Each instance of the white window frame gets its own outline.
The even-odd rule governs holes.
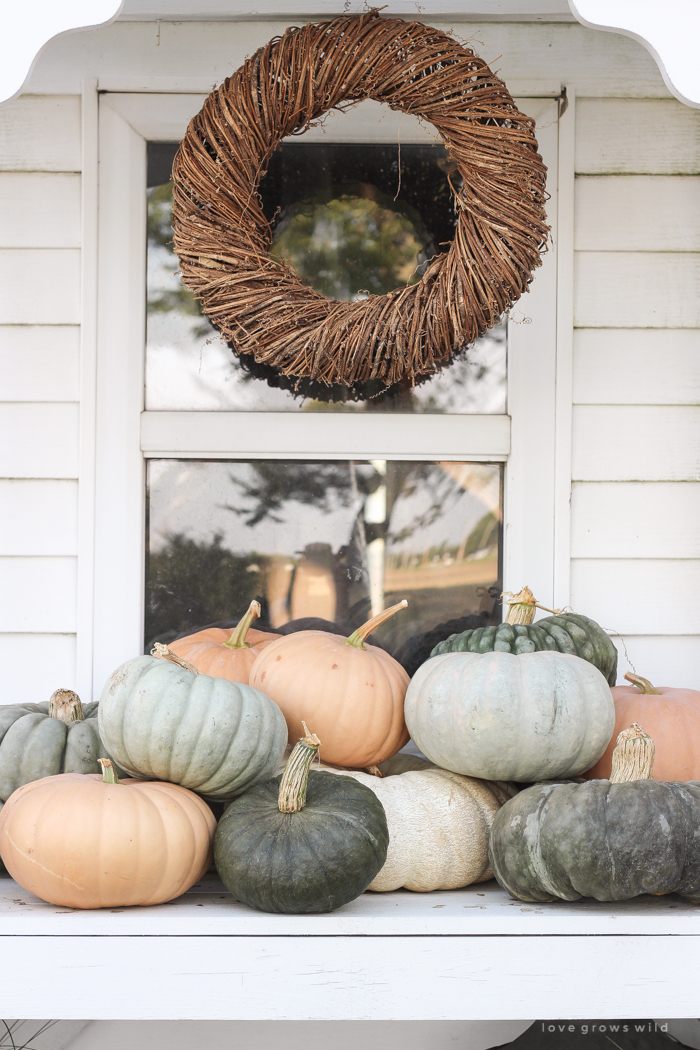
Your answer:
[[[549,217],[553,241],[529,292],[515,307],[509,329],[508,415],[418,415],[337,413],[331,418],[328,413],[144,412],[146,237],[146,142],[178,140],[204,99],[200,93],[100,92],[98,138],[97,322],[94,399],[84,392],[82,411],[95,419],[93,519],[85,523],[93,550],[80,550],[87,567],[82,574],[92,607],[92,645],[82,638],[80,680],[92,682],[95,697],[114,666],[141,651],[144,613],[145,465],[147,458],[253,458],[442,459],[505,462],[504,509],[504,588],[514,590],[527,582],[543,603],[568,603],[573,255],[573,107],[570,94],[566,118],[558,122],[561,99],[559,86],[529,84],[513,91],[523,109],[537,119],[539,148],[548,167]],[[348,141],[347,133],[334,133],[326,141]],[[381,128],[374,141],[394,141]]]

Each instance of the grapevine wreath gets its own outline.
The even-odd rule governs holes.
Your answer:
[[[347,16],[290,29],[262,47],[210,95],[191,122],[174,161],[174,242],[184,282],[201,301],[203,311],[238,352],[286,377],[309,378],[324,384],[413,381],[438,370],[485,331],[526,291],[546,245],[545,167],[537,151],[533,120],[519,111],[504,84],[475,53],[444,32],[421,23],[381,17],[373,10],[361,16]],[[457,219],[450,250],[433,258],[418,283],[355,302],[332,301],[303,282],[291,265],[268,256],[272,235],[257,190],[271,156],[283,138],[303,132],[331,109],[345,109],[368,97],[425,120],[439,132],[454,167],[450,182]]]

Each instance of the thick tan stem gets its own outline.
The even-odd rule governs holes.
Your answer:
[[[84,709],[80,698],[74,691],[65,689],[56,689],[49,700],[48,716],[68,724],[85,719]]]
[[[241,619],[228,640],[222,643],[223,647],[234,649],[241,649],[250,648],[250,644],[245,639],[248,631],[253,621],[260,616],[261,612],[260,604],[256,600],[252,600],[247,611]]]
[[[655,747],[653,739],[643,731],[640,725],[636,722],[630,727],[619,734],[612,758],[612,769],[610,779],[610,783],[623,783],[646,779],[653,779],[653,770],[655,751]]]
[[[203,673],[187,660],[179,656],[162,643],[155,643],[151,653],[152,656],[169,661],[195,674],[199,675]]]
[[[647,695],[661,695],[659,690],[656,689],[649,680],[639,675],[631,673],[625,673],[624,678],[639,689],[640,693]]]
[[[372,618],[354,632],[345,640],[345,644],[354,647],[361,649],[365,648],[364,643],[365,639],[379,626],[390,618],[401,609],[407,607],[408,603],[405,599],[400,602],[378,614]]]
[[[363,772],[381,779],[384,778],[384,774],[378,765],[372,765],[364,768]]]
[[[278,797],[278,809],[284,813],[294,813],[303,809],[306,803],[306,791],[311,764],[318,753],[321,743],[318,737],[314,734],[309,733],[306,723],[302,722],[305,734],[304,738],[300,739],[292,750],[282,775]]]
[[[512,625],[531,625],[534,621],[536,608],[556,615],[560,610],[553,610],[540,604],[535,598],[529,587],[525,586],[517,595],[511,592],[502,592],[501,597],[510,599],[507,603],[509,607],[505,622]]]
[[[119,784],[121,783],[114,768],[113,763],[107,759],[97,759],[102,768],[103,778],[103,783],[112,784]]]

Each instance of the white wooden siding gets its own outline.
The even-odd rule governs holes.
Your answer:
[[[692,635],[660,636],[656,634],[634,636],[627,634],[621,636],[612,636],[618,650],[619,681],[623,684],[624,674],[631,670],[649,679],[656,686],[688,687],[689,683],[695,683],[697,688],[698,665],[700,667],[700,635]]]
[[[0,396],[2,401],[19,401],[66,402],[79,401],[80,326],[24,325],[0,326]]]
[[[0,557],[0,593],[11,596],[11,600],[0,603],[0,632],[35,633],[71,633],[75,631],[76,608],[76,581],[77,559],[70,557],[33,557]]]
[[[578,176],[575,188],[575,249],[581,251],[700,252],[700,176],[630,176]]]
[[[77,542],[78,486],[77,481],[53,480],[1,479],[0,484],[0,504],[2,511],[0,518],[0,554],[16,556],[66,555],[77,556],[78,552]]]
[[[0,403],[0,478],[78,478],[78,438],[79,408],[77,404],[52,403]]]
[[[581,405],[611,404],[700,405],[700,329],[577,329],[574,335],[574,402]]]
[[[614,252],[587,251],[577,252],[575,263],[575,327],[628,328],[700,328],[700,253]]]
[[[4,290],[0,302],[0,324],[66,324],[71,325],[80,323],[80,251],[75,249],[0,249],[0,287]]]
[[[700,577],[700,342],[700,113],[671,100],[579,99],[577,111],[575,304],[572,529],[572,606],[593,616],[607,628],[619,632],[620,678],[629,667],[626,653],[637,670],[662,684],[700,686],[700,616],[694,610],[694,589]]]
[[[575,559],[572,563],[572,583],[573,607],[582,610],[599,622],[605,629],[627,635],[700,635],[700,603],[696,600],[700,583],[700,560],[682,559],[607,559]]]
[[[700,174],[700,110],[690,108],[672,99],[581,98],[582,90],[577,100],[576,170],[578,174],[650,174],[679,175]],[[646,216],[640,216],[640,222],[645,221]]]
[[[0,635],[0,663],[3,669],[0,690],[0,704],[6,704],[23,702],[38,703],[47,701],[55,688],[73,688],[75,680],[75,658],[76,642],[74,634],[8,633]]]
[[[0,171],[18,171],[79,172],[81,167],[80,97],[75,96],[38,96],[26,95],[0,108]]]
[[[80,248],[80,176],[76,174],[32,172],[0,172],[0,248]]]
[[[573,455],[572,472],[573,480],[592,481],[700,481],[700,408],[684,406],[597,405],[593,406],[575,405],[573,416]]]
[[[45,700],[58,685],[75,685],[75,607],[76,599],[80,324],[81,164],[80,98],[74,97],[24,97],[0,109],[0,392],[0,591],[3,596],[0,624],[0,646],[2,702]]]
[[[700,558],[700,484],[684,482],[620,483],[612,482],[574,483],[572,493],[572,558],[659,559],[678,558],[687,559]]]

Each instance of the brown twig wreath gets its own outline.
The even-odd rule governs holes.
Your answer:
[[[445,33],[420,23],[380,17],[375,11],[289,29],[259,50],[211,94],[189,127],[174,161],[174,242],[184,282],[202,302],[203,311],[238,351],[288,376],[309,377],[327,384],[354,384],[377,380],[387,385],[434,372],[491,326],[526,291],[546,245],[545,186],[546,169],[538,153],[533,120],[519,111],[503,83],[476,54]],[[272,154],[284,136],[300,134],[331,109],[344,109],[368,97],[385,103],[393,109],[422,117],[437,129],[461,175],[461,185],[451,184],[457,217],[454,239],[448,252],[435,257],[418,283],[357,302],[332,301],[305,284],[289,264],[270,259],[271,231],[256,191]]]

